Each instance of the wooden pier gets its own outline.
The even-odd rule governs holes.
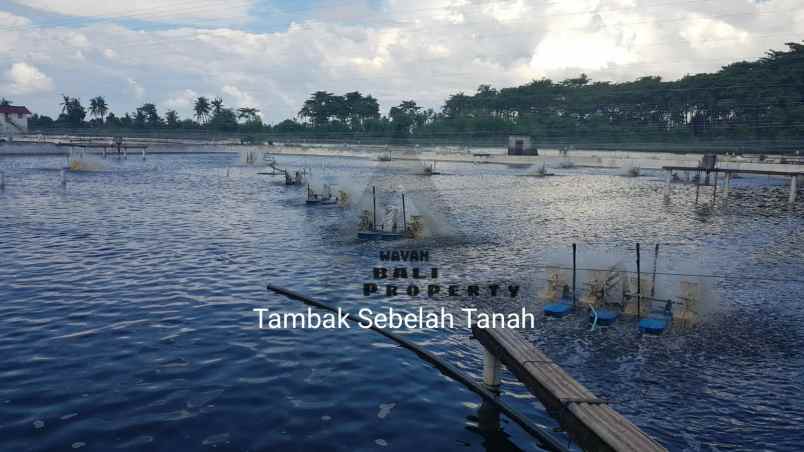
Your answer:
[[[673,178],[673,174],[677,172],[695,173],[700,176],[701,173],[705,174],[706,181],[704,185],[709,185],[709,178],[710,174],[715,174],[713,196],[713,203],[717,198],[717,189],[718,185],[717,178],[719,174],[724,174],[722,193],[724,198],[728,197],[732,177],[736,174],[742,174],[761,175],[781,177],[790,177],[790,188],[789,203],[794,204],[797,198],[799,179],[804,177],[804,171],[796,170],[787,171],[759,169],[715,168],[674,166],[665,166],[661,169],[667,172],[666,181],[666,185],[664,194],[665,200],[669,200],[671,193],[671,185]],[[700,177],[698,181],[700,184]]]
[[[111,143],[85,143],[65,142],[55,144],[58,146],[65,147],[73,147],[85,149],[101,149],[105,151],[106,149],[116,150],[119,154],[122,150],[135,149],[147,149],[149,145],[141,144],[133,144]]]
[[[666,451],[666,449],[624,417],[612,409],[605,400],[601,400],[574,379],[543,353],[512,329],[498,329],[480,328],[475,325],[471,328],[474,336],[485,347],[484,364],[484,383],[492,389],[500,387],[500,364],[504,364],[541,402],[573,440],[586,451],[616,451],[643,452]]]

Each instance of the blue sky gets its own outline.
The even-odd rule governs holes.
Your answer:
[[[782,49],[785,42],[804,40],[804,3],[799,0],[694,0],[335,0],[331,1],[249,0],[133,0],[122,2],[87,0],[7,0],[0,5],[0,94],[43,114],[56,116],[61,93],[87,100],[95,95],[105,95],[115,113],[131,112],[145,101],[155,103],[161,112],[174,108],[183,117],[190,115],[192,99],[200,95],[221,97],[231,107],[259,107],[265,120],[273,123],[295,115],[305,98],[316,89],[340,93],[356,90],[378,97],[383,111],[410,98],[427,107],[438,109],[449,94],[474,91],[481,83],[503,88],[544,77],[560,80],[586,73],[594,80],[623,81],[650,74],[672,79],[691,73],[713,71],[732,61],[757,58],[770,48]]]

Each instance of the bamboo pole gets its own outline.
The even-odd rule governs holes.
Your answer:
[[[636,245],[636,255],[637,277],[637,319],[640,319],[641,315],[641,284],[640,253],[640,245],[638,242]]]
[[[576,263],[576,256],[577,246],[574,242],[572,245],[572,279],[573,287],[572,292],[573,308],[576,304],[576,274],[577,270]]]

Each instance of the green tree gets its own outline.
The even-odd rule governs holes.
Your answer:
[[[238,128],[237,117],[232,109],[223,108],[216,113],[215,113],[207,125],[210,128],[223,131],[236,131]]]
[[[137,109],[135,118],[135,122],[142,125],[154,128],[161,126],[163,122],[162,118],[158,114],[157,107],[152,103],[146,103]]]
[[[206,123],[209,119],[209,115],[211,111],[211,106],[208,99],[203,96],[199,96],[196,100],[194,104],[194,110],[196,119],[201,123]]]
[[[218,97],[217,97],[211,102],[212,110],[213,114],[217,115],[218,114],[223,110],[223,106],[224,104],[222,98]]]
[[[62,95],[61,113],[57,121],[62,123],[71,127],[81,127],[86,116],[86,109],[81,104],[80,100],[77,98],[72,98],[66,95]]]
[[[389,112],[389,119],[392,121],[394,130],[394,136],[399,137],[405,137],[413,134],[414,127],[417,123],[420,108],[413,99],[402,102],[397,106],[391,108]]]
[[[334,94],[324,91],[318,91],[312,94],[310,98],[306,100],[302,108],[298,113],[298,117],[308,120],[315,127],[321,127],[327,124],[337,111],[342,104]]]
[[[258,117],[259,110],[255,108],[249,107],[240,107],[237,114],[238,119],[242,119],[246,122],[250,122],[259,121],[259,115]]]
[[[168,128],[174,129],[179,127],[179,116],[175,110],[168,110],[165,114],[165,121]]]
[[[98,118],[102,121],[105,119],[106,115],[109,110],[108,104],[106,103],[105,98],[101,96],[98,96],[90,99],[90,113],[92,117]]]

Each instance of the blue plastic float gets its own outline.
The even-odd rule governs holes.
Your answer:
[[[657,312],[655,311],[645,319],[640,320],[639,327],[640,332],[650,334],[661,334],[667,330],[670,326],[673,318],[672,306],[672,302],[668,300],[663,310]]]
[[[619,316],[619,312],[613,310],[607,309],[600,309],[596,311],[597,319],[597,325],[602,326],[608,326],[612,324],[616,321]],[[594,321],[595,317],[595,312],[590,315],[590,320]]]
[[[549,304],[544,307],[544,312],[545,316],[550,317],[562,318],[568,315],[572,312],[573,308],[572,301],[571,299],[562,298],[556,303]]]
[[[660,334],[664,332],[667,328],[669,324],[668,319],[664,318],[648,318],[646,319],[640,320],[639,325],[640,332],[648,334]]]

